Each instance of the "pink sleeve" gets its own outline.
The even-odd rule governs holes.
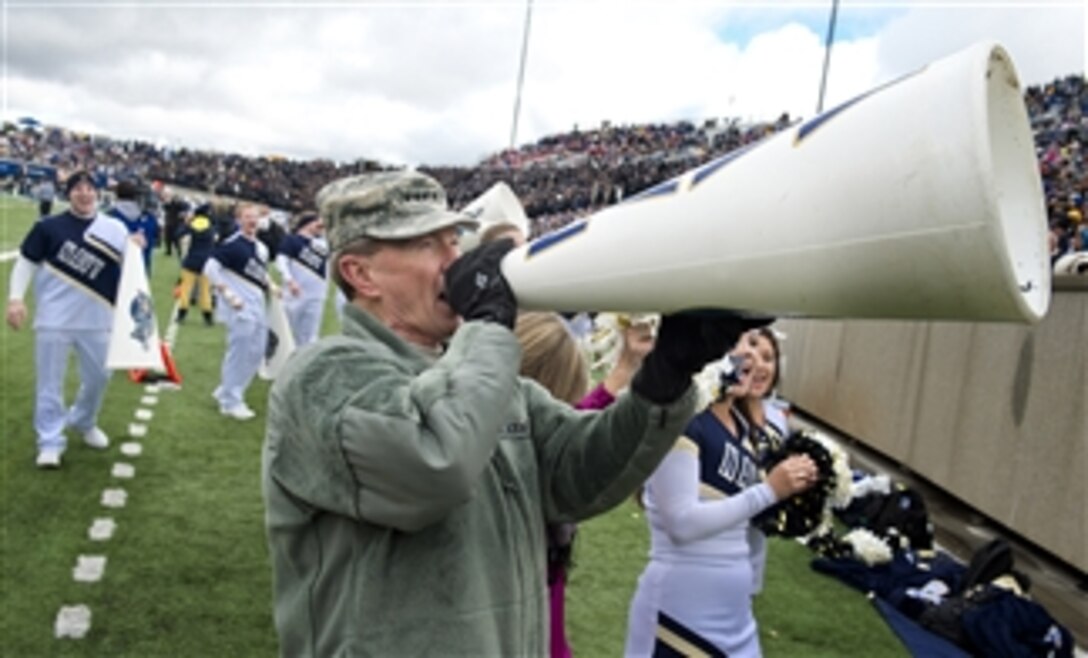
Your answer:
[[[609,393],[602,383],[589,392],[584,398],[575,405],[575,408],[581,410],[594,410],[603,409],[607,407],[615,401],[615,397]]]

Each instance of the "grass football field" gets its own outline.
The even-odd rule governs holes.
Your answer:
[[[184,380],[181,390],[160,392],[153,406],[140,401],[147,393],[120,373],[114,373],[99,424],[113,438],[108,451],[91,450],[72,434],[61,470],[40,471],[34,467],[35,445],[31,420],[34,384],[33,331],[0,330],[0,656],[48,656],[209,657],[275,656],[278,648],[272,623],[270,572],[264,538],[258,467],[268,383],[257,379],[246,397],[259,418],[243,423],[221,417],[210,394],[217,382],[224,345],[223,326],[205,327],[195,310],[179,331],[173,354]],[[765,590],[755,603],[766,657],[905,656],[905,651],[862,595],[810,570],[808,550],[793,542],[772,541]],[[577,657],[621,656],[628,603],[646,558],[649,537],[638,507],[627,504],[580,527],[568,597],[568,633]],[[0,253],[16,248],[36,217],[36,206],[6,197],[0,200]],[[169,316],[179,263],[157,251],[151,283],[161,332]],[[54,624],[60,607],[84,604],[91,610],[91,628],[83,639],[55,639]],[[99,582],[77,582],[72,575],[80,556],[106,556],[104,574]],[[92,541],[87,533],[96,519],[113,518],[117,529],[107,542]],[[145,438],[125,436],[140,407],[153,411]],[[128,495],[123,509],[102,506],[103,490],[121,488]],[[135,476],[129,480],[111,475],[117,461],[133,465]],[[143,447],[140,456],[124,457],[119,445],[136,441]],[[7,290],[11,261],[0,263],[0,289]],[[323,331],[333,333],[337,324],[330,302]],[[69,370],[69,401],[76,385],[74,360]]]

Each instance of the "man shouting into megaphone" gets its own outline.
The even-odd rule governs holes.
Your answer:
[[[664,457],[693,411],[692,375],[725,351],[751,323],[726,317],[666,316],[655,347],[625,393],[604,412],[578,412],[519,375],[520,348],[512,330],[517,303],[501,272],[500,261],[513,245],[509,240],[484,245],[460,258],[458,231],[473,220],[448,209],[445,190],[430,177],[414,172],[384,172],[339,180],[323,188],[316,199],[327,228],[332,276],[347,298],[342,335],[327,337],[294,354],[272,388],[262,466],[267,528],[275,579],[275,619],[283,655],[547,655],[548,645],[544,523],[576,521],[604,512],[631,495]]]

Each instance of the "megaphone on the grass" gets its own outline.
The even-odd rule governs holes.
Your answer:
[[[1051,289],[1042,188],[1028,118],[1014,66],[1004,48],[987,42],[948,57],[748,147],[739,149],[517,249],[505,257],[502,269],[522,308],[563,310],[673,311],[714,308],[781,316],[1039,321],[1048,308]]]

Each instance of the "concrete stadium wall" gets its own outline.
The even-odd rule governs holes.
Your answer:
[[[795,406],[891,458],[1082,571],[1088,570],[1088,283],[1083,277],[1057,279],[1049,314],[1035,327],[1007,324],[883,321],[784,320],[776,325],[785,332],[782,394]]]

